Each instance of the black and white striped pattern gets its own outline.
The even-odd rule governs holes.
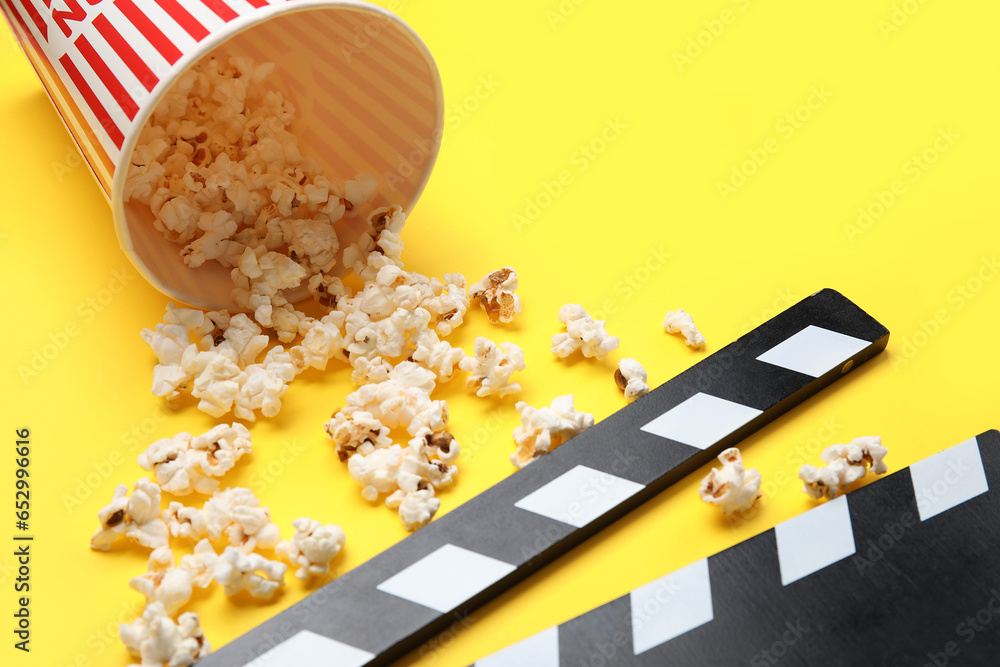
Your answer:
[[[613,665],[774,665],[787,656],[792,664],[827,665],[995,665],[1000,651],[1000,492],[1000,432],[993,430],[972,438],[854,492],[825,503],[725,551],[682,568],[582,616],[542,632],[475,663],[475,667],[607,667]]]
[[[888,330],[836,291],[824,290],[799,303],[483,493],[201,661],[202,667],[357,666],[388,664],[650,498],[800,402],[879,353],[887,344]]]

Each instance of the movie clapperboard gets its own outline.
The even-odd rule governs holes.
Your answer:
[[[719,454],[880,353],[887,345],[889,330],[835,290],[825,289],[799,302],[564,444],[373,558],[322,587],[298,603],[199,661],[199,667],[354,667],[388,665],[711,460]],[[550,631],[560,647],[568,649],[576,636],[562,628]],[[841,500],[820,508],[828,513],[847,505]],[[587,650],[581,634],[574,650]],[[756,600],[758,610],[769,603],[765,596]],[[719,627],[722,614],[716,611],[716,621],[706,627]],[[830,603],[823,597],[814,599],[819,607]]]
[[[475,663],[475,667],[585,667],[691,665],[831,665],[989,666],[1000,663],[1000,494],[1000,434],[993,429],[803,513],[733,547],[682,568],[583,615],[543,631]]]

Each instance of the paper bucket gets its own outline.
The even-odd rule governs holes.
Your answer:
[[[443,99],[439,74],[427,47],[405,23],[388,11],[366,2],[301,0],[129,0],[0,0],[0,7],[110,203],[120,244],[142,275],[165,294],[184,303],[206,308],[232,307],[230,271],[212,261],[192,270],[179,258],[181,246],[168,242],[152,226],[149,211],[124,203],[121,196],[137,135],[162,96],[181,73],[221,45],[227,53],[276,63],[275,72],[270,78],[299,111],[292,127],[304,156],[316,158],[333,178],[346,179],[366,170],[379,178],[379,204],[398,203],[409,213],[422,191],[437,155],[443,124]]]

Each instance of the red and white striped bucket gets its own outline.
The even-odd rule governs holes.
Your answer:
[[[443,100],[439,72],[426,46],[400,18],[373,4],[349,0],[0,0],[0,7],[110,203],[121,246],[145,278],[169,296],[189,304],[209,308],[231,305],[229,271],[213,262],[193,270],[182,263],[177,246],[168,242],[152,226],[149,211],[123,203],[122,192],[136,138],[161,97],[181,73],[222,44],[228,54],[277,63],[271,79],[300,112],[291,129],[299,136],[301,153],[319,160],[334,177],[349,178],[364,170],[379,176],[380,203],[399,203],[409,212],[422,191],[438,151],[443,124]]]

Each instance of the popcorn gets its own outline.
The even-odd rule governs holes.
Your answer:
[[[381,356],[377,356],[372,359],[362,356],[357,356],[351,361],[352,369],[351,380],[357,385],[361,385],[380,382],[387,380],[393,367],[389,362],[383,360]]]
[[[167,509],[163,510],[161,517],[166,525],[171,536],[178,538],[198,541],[206,534],[207,524],[203,512],[197,508],[188,507],[177,501],[171,501]]]
[[[154,330],[145,329],[140,333],[162,365],[175,365],[180,363],[184,351],[192,343],[192,337],[198,339],[213,329],[212,323],[206,317],[204,311],[181,308],[177,308],[173,303],[167,305],[167,310],[163,323],[157,324]]]
[[[290,540],[281,542],[275,548],[275,552],[284,557],[294,566],[298,566],[295,576],[302,580],[307,580],[313,576],[327,574],[330,569],[330,565],[343,548],[346,537],[340,526],[330,524],[325,526],[315,520],[307,518],[299,518],[292,522],[296,532]]]
[[[375,209],[368,215],[368,222],[372,231],[372,237],[375,242],[374,250],[392,259],[399,260],[402,246],[399,236],[405,221],[405,214],[400,206],[395,205]]]
[[[463,318],[469,307],[470,301],[465,289],[465,277],[459,273],[446,273],[441,280],[434,278],[430,281],[430,286],[433,296],[426,298],[421,302],[421,306],[428,310],[432,315],[435,332],[441,336],[446,336],[463,323]]]
[[[215,541],[225,538],[229,545],[237,547],[243,552],[248,553],[257,548],[271,549],[280,541],[280,530],[270,519],[269,509],[260,506],[260,501],[249,488],[233,487],[215,493],[204,505],[202,511],[205,517],[207,538]]]
[[[168,616],[162,604],[158,602],[151,602],[147,606],[142,615],[131,623],[119,625],[119,635],[129,653],[141,659],[142,666],[159,666],[178,667],[190,665],[211,652],[210,644],[205,638],[200,627],[198,614],[187,612],[181,615],[176,622]]]
[[[287,390],[287,384],[296,376],[296,369],[292,355],[285,352],[283,347],[279,345],[270,349],[261,364],[252,364],[245,369],[245,374],[240,385],[239,393],[234,402],[234,413],[236,417],[250,421],[255,421],[255,411],[259,410],[264,417],[273,417],[279,412],[281,405],[281,398]]]
[[[186,432],[156,441],[138,456],[138,464],[145,470],[153,472],[162,490],[182,497],[193,492],[212,494],[218,487],[218,481],[212,478],[220,477],[230,470],[243,455],[252,452],[251,435],[243,425],[235,423],[231,425],[219,424],[197,438]]]
[[[397,510],[403,522],[405,530],[412,532],[424,526],[433,518],[440,506],[440,500],[434,497],[434,492],[432,488],[427,488],[405,493],[401,489],[395,492],[386,499],[387,506]]]
[[[124,485],[117,485],[111,503],[100,510],[98,514],[101,526],[93,535],[90,542],[91,548],[108,551],[112,543],[121,535],[142,546],[151,549],[168,546],[168,531],[167,526],[160,517],[160,507],[161,493],[158,485],[146,478],[142,478],[134,483],[132,496],[128,497],[128,488]]]
[[[514,429],[513,436],[518,448],[510,457],[512,464],[519,468],[523,468],[534,460],[595,424],[593,414],[576,411],[574,407],[573,394],[568,394],[554,398],[548,408],[537,409],[520,400],[515,406],[523,423]]]
[[[346,316],[343,312],[333,311],[319,320],[309,320],[300,325],[300,330],[305,330],[300,344],[294,346],[289,349],[289,354],[296,371],[300,372],[309,367],[324,371],[329,360],[335,358],[346,361],[344,338],[342,331]]]
[[[447,341],[441,341],[433,329],[417,330],[411,340],[415,344],[415,349],[410,355],[410,359],[435,373],[439,382],[445,382],[449,381],[465,356],[464,352],[459,348],[452,347]]]
[[[518,278],[515,270],[511,267],[506,266],[501,269],[490,273],[469,288],[469,298],[478,301],[491,323],[495,324],[499,322],[508,323],[512,321],[515,315],[521,312],[519,296],[515,292],[518,285]]]
[[[634,359],[629,357],[619,361],[614,377],[617,387],[624,391],[626,399],[630,403],[648,393],[650,389],[646,383],[647,377],[646,371],[640,363]]]
[[[595,321],[579,304],[565,304],[558,312],[559,321],[565,324],[567,329],[566,333],[557,334],[551,339],[552,345],[551,350],[558,358],[565,358],[580,350],[586,358],[595,357],[601,361],[619,345],[619,338],[608,335],[605,329],[603,320]]]
[[[303,316],[289,306],[286,291],[305,283],[320,302],[330,308],[348,292],[338,278],[328,274],[341,262],[349,269],[357,262],[365,264],[369,252],[383,253],[389,261],[398,260],[402,247],[399,236],[406,217],[399,205],[364,213],[378,194],[378,180],[371,174],[361,173],[343,183],[333,182],[321,172],[319,163],[302,157],[296,136],[288,130],[296,110],[278,91],[261,86],[273,63],[255,64],[242,57],[211,58],[196,65],[168,91],[140,133],[126,180],[124,199],[150,206],[154,226],[169,240],[185,246],[180,255],[192,269],[213,260],[232,269],[233,300],[261,325],[273,329],[282,343],[292,343]],[[342,245],[336,230],[339,220],[364,214],[372,228],[354,252],[339,260]],[[165,396],[185,383],[177,369],[163,370],[157,384]]]
[[[804,482],[803,491],[812,498],[818,499],[825,497],[832,499],[846,490],[847,486],[864,477],[870,471],[876,475],[884,474],[888,469],[883,459],[889,451],[882,445],[880,436],[864,436],[853,439],[848,445],[840,444],[829,446],[821,454],[821,459],[828,465],[817,468],[809,464],[803,464],[798,477]]]
[[[378,182],[372,174],[363,172],[357,175],[354,180],[349,180],[344,183],[344,195],[347,201],[347,210],[356,212],[361,206],[372,201],[376,195]]]
[[[825,496],[831,499],[840,494],[842,471],[831,466],[814,467],[809,464],[803,464],[799,473],[799,477],[804,483],[802,490],[810,497],[817,500],[821,499]],[[838,468],[843,467],[839,463]]]
[[[365,455],[374,449],[383,449],[389,447],[392,443],[389,435],[389,429],[370,413],[363,411],[356,411],[348,415],[337,411],[326,424],[326,430],[328,437],[334,444],[335,452],[342,463],[346,462],[355,452],[360,451]]]
[[[418,529],[430,521],[440,505],[440,500],[433,498],[435,489],[444,488],[452,484],[458,467],[447,464],[456,459],[459,452],[459,445],[447,431],[438,434],[428,433],[415,436],[405,448],[397,444],[381,448],[361,448],[348,459],[348,470],[352,477],[363,487],[362,495],[366,500],[375,501],[380,495],[388,494],[385,505],[398,511],[406,529],[410,531]],[[432,460],[432,456],[440,456],[439,460]]]
[[[257,553],[246,553],[233,546],[227,546],[215,566],[215,580],[224,587],[226,595],[233,596],[244,590],[248,591],[255,598],[270,598],[276,591],[284,586],[284,575],[287,569],[286,564],[274,560],[270,560]]]
[[[363,487],[362,495],[366,500],[375,501],[380,494],[388,494],[398,489],[398,474],[403,455],[403,448],[396,443],[386,447],[372,450],[366,453],[356,453],[348,459],[348,469],[351,476]]]
[[[214,351],[195,354],[194,364],[201,369],[194,374],[195,378],[191,391],[192,396],[199,399],[198,408],[211,416],[218,418],[231,411],[234,403],[239,394],[242,372],[235,360],[236,353],[230,350]]]
[[[193,553],[182,556],[180,562],[180,567],[186,570],[192,576],[192,584],[200,588],[207,588],[213,581],[216,565],[218,561],[218,556],[208,539],[200,539],[194,547]]]
[[[701,498],[704,502],[715,504],[726,514],[748,510],[760,496],[761,474],[755,469],[745,470],[739,450],[735,447],[724,450],[718,457],[723,466],[718,469],[713,468],[702,481],[699,490]]]
[[[339,277],[320,273],[316,273],[309,279],[308,288],[316,301],[322,306],[329,308],[336,308],[340,298],[352,296],[349,288],[347,288]]]
[[[675,311],[668,311],[665,316],[663,323],[664,330],[668,333],[681,333],[685,338],[685,343],[692,348],[699,349],[703,347],[705,343],[705,338],[696,327],[690,314],[681,309]]]
[[[497,345],[485,337],[477,337],[474,346],[474,356],[467,356],[459,362],[460,369],[470,373],[466,384],[468,389],[476,389],[476,396],[483,397],[493,395],[500,397],[522,390],[520,384],[510,382],[510,378],[515,371],[524,370],[526,366],[521,348],[513,343],[507,342]]]
[[[156,355],[159,362],[155,368],[152,391],[155,395],[173,398],[194,379],[194,375],[185,366],[185,359],[192,361],[199,350],[207,350],[213,346],[215,336],[220,335],[220,327],[229,325],[230,317],[225,311],[206,312],[176,307],[172,304],[168,304],[164,321],[153,330],[145,329],[140,334]]]
[[[317,274],[331,270],[336,262],[336,254],[339,249],[339,241],[330,220],[323,215],[312,219],[282,219],[280,224],[291,258],[304,257],[312,273]]]
[[[160,603],[168,615],[173,616],[189,601],[193,593],[194,573],[186,568],[174,566],[174,556],[168,547],[159,547],[150,554],[147,565],[147,572],[130,580],[129,586],[146,597],[148,603]]]
[[[204,233],[186,246],[181,253],[184,263],[193,269],[202,266],[206,260],[219,259],[223,254],[225,247],[222,242],[231,238],[237,232],[238,224],[230,213],[226,211],[219,211],[215,212],[202,212],[199,217],[197,225]]]
[[[269,338],[255,322],[242,312],[230,317],[225,311],[204,313],[185,310],[185,324],[176,323],[180,309],[169,309],[163,325],[157,325],[156,331],[144,330],[143,336],[157,352],[161,362],[154,371],[154,393],[171,399],[186,389],[199,401],[198,408],[216,418],[231,411],[239,418],[254,422],[257,410],[265,416],[274,416],[280,408],[282,395],[287,391],[287,385],[308,362],[324,366],[326,361],[318,358],[322,353],[333,354],[333,350],[303,348],[297,358],[280,345],[270,348],[260,362],[255,361],[269,344]],[[291,317],[285,324],[296,331],[303,327],[304,315],[283,306],[272,310],[271,316],[275,321]],[[188,342],[190,338],[198,336],[197,342]]]
[[[389,429],[403,427],[413,436],[425,428],[435,432],[443,430],[448,420],[448,412],[444,401],[431,400],[429,395],[435,385],[436,374],[412,362],[403,361],[393,368],[385,381],[374,384],[364,385],[346,396],[343,411],[346,415],[361,411],[370,413]]]
[[[443,463],[450,464],[457,460],[460,450],[458,443],[452,435],[447,431],[442,431],[437,433],[430,433],[425,437],[424,450],[427,455],[435,457]]]
[[[262,329],[244,313],[238,313],[230,318],[226,326],[221,330],[222,340],[216,349],[231,348],[236,354],[235,362],[241,369],[255,362],[257,358],[267,347],[269,343],[268,336],[262,333]]]
[[[231,295],[240,308],[253,311],[255,320],[263,326],[272,326],[271,314],[274,308],[285,305],[289,302],[282,294],[283,290],[295,288],[307,277],[307,271],[289,257],[275,251],[267,251],[266,246],[258,246],[255,250],[248,247],[242,256],[239,265],[231,270],[231,276],[236,287]]]

